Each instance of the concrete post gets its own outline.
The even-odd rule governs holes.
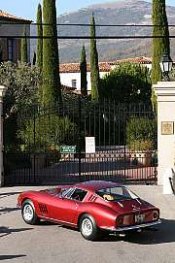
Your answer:
[[[7,89],[8,88],[4,86],[0,86],[0,187],[4,186],[4,176],[3,159],[3,98]]]
[[[158,84],[153,85],[153,87],[157,96],[158,108],[158,184],[160,185],[164,185],[166,181],[169,183],[169,181],[164,179],[167,175],[167,171],[171,171],[172,168],[174,168],[175,160],[175,82],[173,81],[164,81],[160,82],[156,83]],[[170,177],[170,173],[168,173],[169,175]],[[167,189],[166,192],[167,194]]]

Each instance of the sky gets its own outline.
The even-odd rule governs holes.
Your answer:
[[[35,22],[38,3],[42,4],[42,0],[0,0],[0,9],[16,16],[31,20]],[[57,15],[63,14],[67,12],[70,12],[75,11],[81,8],[84,8],[90,5],[101,3],[111,2],[122,1],[120,0],[57,0]],[[175,6],[175,0],[166,0],[166,4],[169,5]],[[151,2],[151,0],[146,1]]]

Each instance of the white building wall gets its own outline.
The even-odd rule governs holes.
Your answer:
[[[80,73],[60,73],[60,78],[61,84],[67,86],[72,87],[72,80],[76,80],[76,89],[80,91],[81,89],[81,78]],[[90,72],[87,72],[87,90],[90,91],[91,89]],[[100,72],[100,78],[101,78],[105,75],[109,73],[107,72]]]
[[[159,185],[163,185],[164,181],[164,177],[166,176],[166,171],[169,170],[174,169],[175,165],[175,128],[174,130],[175,122],[175,82],[173,81],[161,81],[163,82],[159,82],[152,87],[156,90],[155,91],[157,96],[158,108],[158,183]],[[168,122],[168,127],[164,133],[164,124],[166,128],[166,126]]]

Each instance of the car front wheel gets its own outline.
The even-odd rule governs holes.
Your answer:
[[[85,239],[90,240],[96,240],[99,236],[99,231],[96,225],[95,221],[92,217],[88,215],[85,215],[81,218],[80,223],[80,230],[81,234]]]
[[[28,224],[29,224],[33,225],[38,223],[39,222],[39,218],[37,216],[35,212],[35,208],[32,202],[33,201],[27,200],[23,203],[22,208],[22,216],[24,221]]]

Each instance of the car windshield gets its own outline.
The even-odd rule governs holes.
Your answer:
[[[119,201],[129,199],[135,199],[140,198],[132,192],[127,188],[124,186],[115,186],[117,187],[104,188],[97,191],[96,193],[104,199],[108,201]]]

